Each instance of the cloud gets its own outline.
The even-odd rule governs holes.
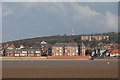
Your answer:
[[[71,34],[71,31],[74,26],[75,28],[75,33],[79,33],[77,34],[84,33],[88,33],[105,32],[118,30],[117,28],[118,20],[117,18],[118,16],[114,14],[113,9],[112,12],[108,6],[107,7],[104,12],[99,9],[100,7],[101,9],[101,5],[95,8],[93,8],[85,3],[83,4],[78,2],[76,3],[70,2],[66,3],[62,2],[59,3],[55,2],[24,2],[22,3],[8,3],[4,4],[3,11],[3,16],[7,16],[3,21],[4,27],[4,33],[6,33],[5,31],[8,30],[8,26],[9,26],[13,27],[10,29],[16,30],[10,34],[14,34],[13,35],[16,33],[15,37],[18,39],[25,37],[33,36],[35,37],[36,35],[41,36],[57,34],[61,34],[66,33]],[[7,37],[3,38],[7,40],[11,39],[11,40],[16,38],[11,38],[7,36]],[[9,14],[11,16],[12,13],[14,17],[7,17]],[[26,29],[30,29],[27,31],[26,33]],[[107,9],[109,10],[105,11]],[[43,30],[43,27],[45,29]],[[10,31],[9,29],[8,33]],[[44,31],[45,30],[47,31],[44,32]],[[22,31],[22,33],[19,32]],[[18,28],[19,26],[19,30]],[[6,34],[2,34],[4,35]],[[35,34],[32,34],[33,33]]]
[[[113,14],[112,12],[108,11],[107,10],[105,14],[103,14],[101,13],[96,11],[93,9],[92,9],[88,6],[83,6],[77,3],[73,4],[71,4],[71,6],[74,12],[73,19],[75,22],[78,22],[83,25],[89,27],[93,29],[95,29],[100,32],[103,28],[104,29],[103,32],[104,30],[109,31],[113,31],[111,30],[116,31],[118,27],[118,16]]]
[[[37,6],[38,8],[39,2],[33,2],[31,1],[33,0],[29,0],[32,2],[28,2],[21,3],[19,4],[25,8],[30,9],[28,10],[32,9],[35,9]]]
[[[94,23],[94,19],[96,21],[95,19],[98,19],[98,16],[102,16],[100,15],[102,14],[92,9],[88,6],[83,6],[77,3],[75,4],[72,3],[71,6],[73,10],[74,14],[73,15],[73,19],[78,22],[82,23],[84,25],[89,25],[89,26]]]
[[[67,13],[65,8],[64,3],[48,2],[26,2],[21,4],[20,2],[20,5],[28,10],[41,10],[41,9],[46,12],[47,15],[47,12],[49,16],[49,13],[61,15],[59,16],[65,16]],[[33,0],[31,0],[31,1],[32,1]]]
[[[0,44],[2,41],[2,5],[1,4],[3,3],[0,3]]]
[[[45,6],[43,3],[42,7],[44,7],[45,11],[47,11],[49,15],[49,11],[50,12],[57,15],[64,17],[69,13],[66,11],[66,7],[65,7],[64,3],[45,3]]]
[[[2,10],[2,3],[0,3],[0,13]]]
[[[106,20],[106,26],[111,29],[117,28],[118,24],[118,17],[117,16],[112,14],[112,13],[108,11],[108,13],[107,11],[105,16]]]
[[[2,2],[119,2],[119,0],[2,0]]]
[[[95,29],[97,31],[101,31],[103,29],[107,31],[112,30],[110,31],[115,30],[117,30],[118,19],[117,18],[118,16],[113,14],[113,13],[109,11],[109,10],[104,13],[106,14],[104,14],[101,12],[99,12],[90,7],[91,6],[82,5],[82,3],[76,2],[78,3],[68,2],[70,3],[59,2],[61,3],[57,2],[31,2],[34,0],[30,0],[32,1],[30,2],[19,3],[19,4],[24,10],[21,11],[26,11],[26,14],[28,10],[28,14],[33,12],[32,11],[32,10],[37,12],[41,12],[45,14],[46,15],[52,15],[63,21],[66,20],[63,24],[66,23],[64,24],[69,24],[70,26],[68,27],[75,25],[73,24],[80,23],[78,24],[84,27],[86,26],[86,28],[90,27],[91,29]],[[10,8],[3,8],[3,15],[5,16],[9,15],[13,13],[13,10]],[[31,12],[29,11],[30,9],[31,11]],[[24,15],[24,12],[23,13]],[[71,21],[73,22],[70,22]]]
[[[94,22],[95,27],[97,27],[98,25],[100,26],[104,26],[104,27],[112,29],[113,28],[117,27],[117,16],[113,14],[109,11],[106,12],[106,14],[103,14],[94,10],[95,9],[92,9],[88,6],[83,6],[78,3],[69,3],[67,6],[66,3],[51,3],[47,2],[49,3],[42,3],[38,5],[44,9],[44,10],[48,12],[48,15],[50,11],[51,12],[55,14],[61,15],[65,17],[69,15],[71,11],[72,13],[73,11],[73,15],[69,17],[72,17],[73,20],[84,23],[84,24],[92,26]],[[37,3],[31,3],[29,4],[28,2],[29,6],[34,7],[36,7]],[[68,6],[70,7],[69,11],[67,7]]]
[[[3,16],[7,16],[13,13],[13,10],[9,8],[3,8],[2,10],[2,14]]]
[[[88,6],[80,6],[82,5],[75,3],[77,4],[72,4],[72,6],[75,12],[80,15],[84,17],[91,17],[101,15],[99,13],[94,10],[93,10]]]

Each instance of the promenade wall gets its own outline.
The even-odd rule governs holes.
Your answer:
[[[46,58],[51,59],[90,59],[90,56],[49,56]]]

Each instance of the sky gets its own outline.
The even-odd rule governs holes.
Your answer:
[[[79,34],[101,33],[106,32],[117,32],[118,30],[118,3],[116,2],[2,2],[2,40],[3,42],[16,40],[30,38],[46,36],[59,35],[65,35],[63,34],[71,35],[72,33],[73,28],[74,30],[74,34],[78,35]]]

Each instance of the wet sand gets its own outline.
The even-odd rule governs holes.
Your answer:
[[[118,78],[118,60],[50,60],[46,59],[48,60],[16,60],[18,61],[13,60],[9,61],[9,60],[2,61],[2,74],[3,78]]]

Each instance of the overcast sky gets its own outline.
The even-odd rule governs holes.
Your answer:
[[[68,35],[72,34],[72,29],[74,28],[75,31],[73,32],[76,34],[81,34],[98,33],[115,31],[116,33],[118,30],[118,3],[116,2],[96,2],[98,3],[92,2],[3,2],[2,5],[2,36],[3,42],[6,41],[17,40],[21,39],[39,37],[44,36],[61,35],[68,34]]]

